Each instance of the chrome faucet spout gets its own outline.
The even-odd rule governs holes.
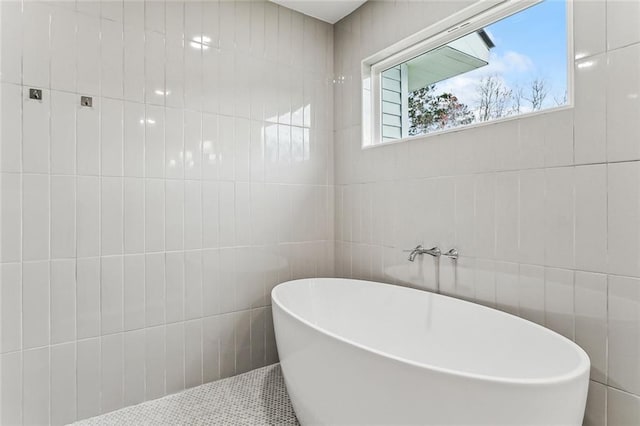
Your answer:
[[[409,261],[413,262],[418,254],[419,254],[418,249],[414,249],[410,254],[408,258]]]
[[[417,255],[427,254],[437,258],[441,256],[441,251],[438,247],[434,247],[430,249],[424,249],[422,245],[417,245],[414,249],[410,251],[410,256],[409,254],[408,260],[412,262],[414,261]]]

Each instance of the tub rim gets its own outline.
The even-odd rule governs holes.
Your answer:
[[[591,363],[588,355],[579,345],[562,335],[550,329],[531,321],[500,310],[476,303],[450,296],[413,288],[373,281],[345,278],[302,278],[283,282],[276,285],[271,292],[272,303],[288,315],[319,333],[378,356],[412,366],[462,378],[472,379],[502,384],[517,385],[532,385],[543,386],[566,383],[578,379],[586,372],[588,381]],[[280,287],[287,287],[300,282],[319,281],[349,281],[390,287],[402,291],[413,291],[429,293],[433,296],[438,296],[451,299],[458,303],[474,305],[474,308],[488,309],[499,315],[508,316],[510,320],[519,320],[525,322],[529,326],[534,326],[555,337],[559,337],[576,351],[580,362],[571,370],[566,373],[545,378],[512,378],[465,372],[435,365],[419,362],[370,347],[358,342],[353,341],[316,325],[285,307],[278,297],[278,292],[283,291]]]

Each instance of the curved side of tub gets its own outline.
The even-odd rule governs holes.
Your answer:
[[[375,424],[480,425],[578,425],[582,423],[587,394],[589,362],[583,365],[582,353],[580,364],[565,375],[548,380],[513,380],[470,373],[417,362],[388,351],[382,351],[341,335],[338,329],[328,330],[298,315],[295,310],[283,303],[280,296],[292,286],[309,285],[309,279],[280,284],[272,293],[274,323],[278,350],[287,389],[298,418],[303,425],[322,424]],[[343,285],[348,300],[350,280],[322,279],[328,283]],[[353,320],[349,318],[340,318],[341,312],[336,312],[336,322]],[[311,304],[313,309],[326,309],[307,300],[299,302]],[[441,295],[428,294],[437,304]],[[353,304],[367,303],[366,300],[351,300]],[[411,297],[421,297],[419,290],[410,290],[418,292]],[[388,321],[393,325],[393,315],[389,315]]]

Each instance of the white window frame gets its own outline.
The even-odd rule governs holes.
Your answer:
[[[421,135],[403,137],[392,141],[382,141],[381,78],[382,72],[461,37],[542,2],[544,0],[482,0],[396,43],[361,61],[362,77],[362,148],[370,148],[467,129],[570,108],[574,107],[574,67],[573,24],[573,0],[567,0],[567,104],[542,110],[436,131]]]

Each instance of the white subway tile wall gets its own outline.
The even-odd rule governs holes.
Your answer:
[[[277,361],[269,294],[274,284],[294,278],[338,275],[434,289],[438,269],[442,292],[510,312],[552,328],[581,345],[591,357],[592,367],[585,425],[640,424],[640,219],[639,80],[640,40],[638,2],[621,0],[574,0],[575,108],[366,150],[361,150],[360,60],[470,4],[471,0],[451,2],[370,1],[333,27],[266,1],[87,0],[42,2],[21,0],[0,2],[0,138],[0,424],[65,424]],[[460,249],[460,261],[421,259],[409,264],[401,250],[420,244]],[[42,89],[42,101],[29,99],[29,88]],[[80,96],[93,96],[93,107],[80,106]]]
[[[268,294],[275,284],[296,277],[333,276],[333,118],[332,113],[333,31],[330,25],[264,1],[141,1],[129,0],[34,2],[0,1],[1,74],[0,211],[0,424],[65,424],[278,361]],[[42,100],[29,100],[29,88],[42,89]],[[92,96],[93,107],[80,106],[80,96]]]
[[[369,149],[361,150],[361,128],[360,63],[364,58],[472,3],[466,2],[416,2],[403,0],[392,2],[370,1],[334,26],[334,60],[336,81],[334,86],[336,275],[433,289],[437,274],[431,258],[418,258],[413,265],[400,250],[422,245],[437,245],[446,250],[456,246],[462,254],[456,266],[446,259],[440,259],[440,286],[444,293],[493,306],[545,325],[582,345],[591,358],[592,370],[585,425],[640,425],[640,188],[640,133],[639,26],[630,24],[640,18],[640,4],[636,1],[575,0],[573,25],[575,50],[575,108]]]

